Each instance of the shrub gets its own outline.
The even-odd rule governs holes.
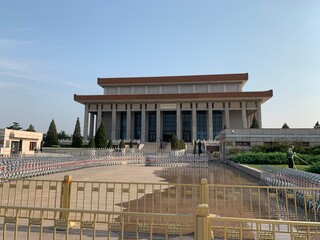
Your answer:
[[[121,140],[119,144],[119,148],[124,149],[125,148],[125,144],[124,140]]]
[[[245,152],[247,153],[242,153],[233,155],[230,159],[235,162],[243,164],[287,164],[288,160],[287,159],[286,153],[280,152],[269,153],[265,153]],[[320,163],[320,156],[309,155],[305,154],[298,154],[296,155],[299,156],[294,158],[295,164],[299,164],[304,165],[309,164]]]
[[[286,153],[261,153],[245,152],[247,153],[237,154],[232,156],[231,159],[232,161],[243,164],[287,164],[287,162]]]
[[[108,149],[112,149],[113,147],[113,143],[112,139],[109,139],[108,144],[107,142],[107,147]]]

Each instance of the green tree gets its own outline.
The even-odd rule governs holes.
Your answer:
[[[54,145],[59,145],[57,134],[56,126],[53,118],[50,124],[49,128],[46,134],[44,141],[44,147],[50,147]]]
[[[69,135],[67,135],[65,131],[61,130],[63,131],[60,131],[57,135],[57,136],[59,140],[66,139],[71,139]]]
[[[76,123],[72,138],[72,144],[71,146],[75,148],[81,148],[83,147],[83,143],[81,133],[81,129],[80,125],[79,116],[76,121]]]
[[[88,144],[88,148],[95,148],[95,144],[94,139],[95,138],[91,137]]]
[[[13,122],[13,125],[12,125],[6,128],[9,129],[16,130],[20,130],[23,128],[19,126],[21,125],[17,122]]]
[[[289,129],[290,127],[286,124],[288,123],[284,123],[282,126],[282,129]]]
[[[113,143],[112,139],[109,139],[107,146],[108,149],[112,149],[113,147]]]
[[[252,124],[250,128],[260,128],[258,121],[254,115],[253,121],[252,119]]]
[[[132,150],[133,146],[133,141],[131,140],[129,144],[129,146]]]
[[[119,144],[119,148],[124,149],[125,148],[125,144],[124,140],[121,140]]]
[[[25,130],[31,132],[36,132],[36,131],[33,125],[31,123],[27,129]]]
[[[320,126],[319,121],[317,121],[314,127],[315,129],[320,128]]]
[[[98,148],[105,148],[107,143],[106,132],[106,130],[103,123],[101,121],[101,124],[98,129],[95,136],[95,147]]]

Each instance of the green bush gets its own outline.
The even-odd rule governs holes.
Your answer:
[[[124,149],[126,147],[125,144],[124,140],[121,140],[119,144],[119,148]]]
[[[231,160],[238,163],[245,164],[287,164],[288,160],[287,159],[286,153],[280,152],[267,153],[259,152],[245,152],[247,153],[242,153],[236,154],[231,156]],[[295,160],[295,164],[300,164],[302,165],[320,163],[320,156],[311,155],[303,154],[297,154],[298,157],[295,157],[294,162]]]
[[[109,139],[108,144],[107,142],[107,147],[108,149],[112,149],[113,147],[113,143],[112,139]]]
[[[286,153],[263,153],[245,152],[247,153],[237,154],[232,156],[231,159],[232,161],[243,164],[287,164],[287,162]]]
[[[173,135],[170,140],[171,146],[171,150],[180,150],[185,149],[185,142],[183,140],[179,139],[178,139],[176,135]]]
[[[129,148],[131,148],[132,150],[133,146],[133,141],[131,140],[129,144]]]

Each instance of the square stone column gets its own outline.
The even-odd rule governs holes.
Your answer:
[[[176,118],[176,135],[178,139],[181,139],[181,116],[180,103],[177,103]]]
[[[247,122],[248,122],[247,118],[246,107],[246,101],[242,101],[241,104],[242,120],[242,128],[246,129],[247,128],[248,128]]]
[[[225,101],[225,109],[224,107],[225,115],[225,124],[226,128],[230,128],[230,121],[229,106],[229,102],[227,101]]]
[[[84,119],[83,135],[83,137],[84,141],[88,140],[88,119],[89,115],[88,110],[88,104],[85,104]]]
[[[95,134],[94,129],[94,124],[95,120],[94,122],[95,115],[94,113],[90,113],[90,130],[89,134],[90,138],[94,137]]]
[[[197,123],[196,108],[196,103],[194,102],[192,102],[192,139],[195,140],[197,139]]]
[[[140,139],[143,144],[145,142],[146,130],[146,118],[145,103],[142,103],[141,114],[141,139]]]
[[[102,119],[102,114],[101,105],[99,102],[98,106],[97,121],[96,126],[96,130],[100,127]]]
[[[131,139],[130,133],[131,125],[131,113],[130,104],[127,104],[126,119],[126,139],[129,140]]]
[[[207,103],[209,104],[208,109],[208,130],[207,135],[209,140],[213,140],[213,115],[212,102]]]
[[[260,128],[262,128],[262,123],[261,108],[261,102],[259,99],[257,102],[257,118]]]
[[[116,134],[116,104],[112,104],[112,120],[111,127],[112,125],[111,135],[111,139],[115,140]]]
[[[156,118],[156,142],[160,142],[160,137],[161,139],[160,133],[161,135],[160,131],[161,127],[160,129],[161,124],[160,109],[160,104],[158,103],[157,102]]]

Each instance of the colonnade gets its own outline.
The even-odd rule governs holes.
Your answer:
[[[134,120],[131,114],[133,112],[141,112],[141,125],[140,140],[142,143],[149,142],[148,135],[148,121],[147,116],[148,112],[156,112],[156,117],[155,142],[159,142],[162,141],[162,123],[161,116],[163,112],[170,111],[176,111],[176,135],[179,139],[183,139],[182,134],[182,114],[185,110],[191,112],[191,140],[197,139],[197,111],[206,111],[207,132],[206,135],[208,140],[213,140],[215,136],[213,132],[214,126],[213,115],[215,111],[221,111],[222,115],[222,129],[225,128],[249,128],[252,122],[253,117],[255,116],[261,126],[261,102],[257,101],[254,108],[247,108],[247,101],[241,101],[238,108],[232,107],[229,101],[224,101],[222,107],[218,108],[213,107],[213,102],[206,103],[206,108],[199,108],[196,101],[190,103],[189,108],[182,107],[182,103],[154,103],[154,109],[147,109],[147,103],[138,104],[140,105],[139,109],[133,109],[131,103],[121,104],[126,106],[124,109],[117,109],[117,103],[109,104],[111,109],[102,109],[103,103],[95,103],[85,104],[83,136],[85,140],[95,135],[95,134],[103,119],[103,114],[106,113],[111,114],[111,123],[108,122],[108,126],[111,130],[111,135],[107,138],[117,139],[117,126],[121,123],[117,116],[117,112],[126,112],[126,123],[125,125],[126,139],[134,139],[131,127],[133,126],[132,122]],[[236,110],[241,114],[235,115],[231,114]],[[90,109],[90,105],[96,105],[94,110]]]

